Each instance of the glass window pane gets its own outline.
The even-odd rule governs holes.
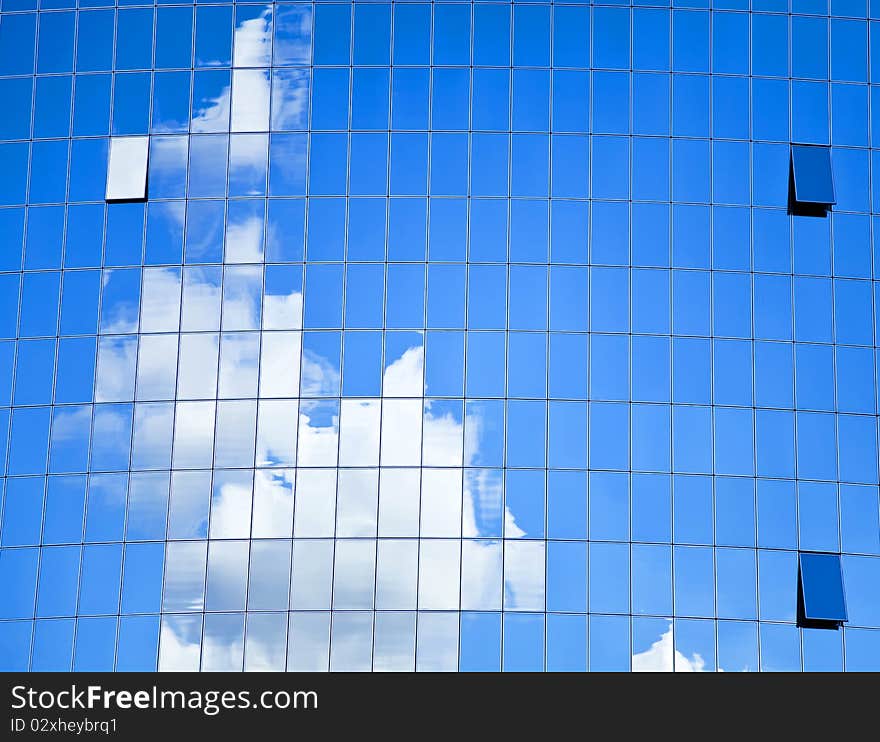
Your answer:
[[[839,622],[848,620],[840,561],[840,557],[835,554],[810,553],[805,552],[799,555],[800,577],[803,605],[803,617],[807,620],[814,620]]]
[[[831,152],[829,148],[823,147],[800,145],[793,145],[791,154],[792,160],[792,170],[796,200],[801,203],[820,204],[830,205],[835,203],[835,197],[831,163]]]
[[[111,139],[108,165],[106,199],[108,201],[143,200],[146,196],[147,172],[149,141],[148,137],[117,137]]]

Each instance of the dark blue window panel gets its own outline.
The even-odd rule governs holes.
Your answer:
[[[28,78],[11,78],[0,80],[0,94],[4,103],[6,112],[0,124],[0,139],[23,139],[28,138],[30,131],[33,80]],[[55,78],[40,78],[50,80]]]
[[[19,271],[22,266],[22,259],[25,209],[21,208],[0,209],[0,271]]]
[[[36,20],[38,16],[34,13],[26,14],[10,14],[4,15],[3,22],[0,26],[0,75],[32,74],[34,70]]]
[[[0,144],[0,205],[15,205],[25,203],[27,183],[27,169],[30,147],[27,142],[17,142]]]
[[[13,274],[0,275],[0,338],[15,338],[17,334],[19,299],[21,276]]]
[[[55,340],[24,340],[19,342],[16,364],[16,383],[14,399],[14,405],[50,404],[55,357]]]
[[[34,136],[41,138],[69,136],[70,128],[71,90],[73,77],[69,75],[37,78],[34,103]]]
[[[791,151],[791,167],[795,201],[801,204],[809,204],[829,206],[836,203],[831,161],[831,150],[826,147],[803,145],[793,145]]]
[[[191,75],[187,72],[165,72],[156,74],[154,81],[153,104],[151,131],[155,133],[178,132],[185,132],[189,129],[190,113],[190,83]],[[185,162],[185,157],[181,159]]]
[[[344,5],[317,5],[314,17],[314,33],[313,62],[317,65],[346,65],[350,63],[351,46],[350,41],[351,19],[351,7]]]
[[[352,77],[351,124],[352,129],[387,129],[389,112],[389,70],[378,68],[355,68]]]
[[[64,218],[64,206],[51,206],[50,207],[30,208],[28,212],[27,235],[25,257],[25,269],[43,269],[60,268],[63,242]]]
[[[40,543],[41,519],[41,511],[43,507],[44,479],[40,477],[12,478],[7,482],[4,504],[2,535],[2,546],[16,546],[35,545]]]
[[[267,262],[290,262],[303,260],[303,248],[305,209],[305,202],[302,198],[294,200],[271,200],[269,204],[267,231]]]
[[[223,5],[218,7],[201,6],[196,9],[195,56],[194,67],[218,67],[229,66],[231,62],[232,40],[232,6]]]
[[[143,250],[144,216],[144,205],[140,203],[115,203],[108,207],[107,216],[104,261],[105,266],[141,265]]]
[[[95,365],[96,361],[96,341],[94,337],[83,337],[79,338],[62,338],[59,343],[57,365],[57,379],[54,391],[56,403],[78,403],[91,402],[93,398]]]
[[[68,152],[69,143],[65,140],[34,141],[31,156],[31,167],[29,197],[30,203],[63,203],[65,198]]]
[[[49,417],[50,408],[40,407],[38,408],[18,408],[13,411],[8,466],[8,474],[45,474],[48,449]]]
[[[116,70],[150,69],[152,56],[152,35],[154,11],[152,8],[119,10],[117,18],[116,43]]]
[[[146,134],[149,130],[149,120],[151,75],[147,73],[130,73],[115,76],[114,80],[112,133],[117,135],[136,134]]]
[[[73,131],[75,136],[89,136],[104,135],[109,134],[111,89],[112,75],[79,75],[75,77]]]
[[[49,73],[68,72],[72,71],[73,65],[74,39],[76,14],[71,12],[63,13],[40,13],[39,36],[40,41],[38,51],[37,72],[42,73]]]
[[[391,4],[363,5],[357,4],[355,8],[354,29],[354,64],[359,65],[387,65],[390,60]]]
[[[146,245],[144,260],[145,264],[156,264],[181,263],[183,255],[184,228],[183,217],[185,210],[185,205],[181,202],[158,202],[148,204],[147,219]]]
[[[99,139],[79,139],[73,140],[71,151],[71,162],[68,197],[70,201],[96,201],[103,200],[105,195],[107,162],[109,145],[109,140],[105,138]]]
[[[29,273],[24,275],[22,294],[22,316],[20,324],[20,333],[22,337],[54,336],[56,333],[58,316],[60,272],[47,272],[45,273]]]
[[[158,8],[156,23],[155,52],[155,68],[190,68],[192,58],[192,39],[193,9],[186,7]]]
[[[113,10],[100,10],[80,13],[78,19],[76,62],[77,72],[108,71],[112,69],[113,52],[114,14]]]
[[[822,622],[837,624],[848,620],[842,573],[841,569],[840,556],[832,553],[802,552],[799,556],[800,619],[801,623]]]

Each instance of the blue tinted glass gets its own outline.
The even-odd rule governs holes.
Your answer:
[[[34,101],[34,117],[35,121],[34,132],[34,137],[64,137],[69,135],[70,128],[71,87],[73,78],[68,76],[37,77]]]
[[[0,265],[0,582],[0,665],[4,669],[77,670],[800,670],[878,669],[878,498],[877,413],[880,242],[873,245],[880,195],[871,178],[880,126],[877,8],[856,0],[730,0],[657,3],[327,2],[240,3],[119,0],[3,0],[0,38]],[[150,135],[146,204],[105,202],[111,134]],[[805,557],[840,558],[850,623],[841,633],[804,615]]]
[[[193,8],[159,8],[156,15],[155,44],[155,68],[187,68],[191,66],[192,54],[192,40]]]
[[[232,8],[226,5],[217,7],[197,7],[196,12],[195,60],[195,67],[229,66],[231,59],[232,14]]]
[[[814,620],[843,621],[847,620],[847,614],[839,555],[832,554],[810,553],[801,553],[799,559],[801,587],[803,595],[805,618]]]
[[[34,203],[58,203],[64,200],[66,175],[68,155],[68,143],[64,141],[54,141],[35,141],[31,153],[31,170],[29,190],[29,202]]]
[[[796,197],[799,202],[806,203],[835,204],[835,196],[831,165],[831,155],[830,148],[795,145],[792,148],[792,167]]]
[[[25,269],[60,268],[63,243],[64,215],[64,209],[60,207],[43,207],[28,209],[27,235],[25,249]]]
[[[32,74],[34,70],[35,46],[35,38],[37,14],[33,13],[26,14],[11,14],[4,16],[4,22],[0,31],[0,69],[4,75],[21,74]]]
[[[110,671],[113,666],[113,660],[116,641],[117,618],[101,617],[99,618],[81,618],[77,620],[76,637],[73,670],[78,671]]]
[[[24,478],[10,479],[7,483],[4,501],[2,544],[8,546],[36,545],[40,542],[41,521],[40,512],[43,506],[44,479],[32,478]]]
[[[152,672],[156,670],[157,656],[157,651],[159,640],[159,616],[146,615],[148,616],[125,616],[120,619],[116,661],[116,670],[123,672]]]
[[[340,64],[349,64],[350,52],[351,7],[344,5],[330,4],[317,7],[314,16],[314,36],[313,59],[314,63],[319,65]]]
[[[110,125],[111,75],[78,75],[75,80],[73,130],[75,135],[82,136],[108,134]]]
[[[33,617],[37,574],[37,558],[39,554],[38,549],[27,548],[25,549],[6,549],[0,550],[0,573],[7,588],[6,598],[0,610],[4,618]]]
[[[31,660],[31,671],[69,671],[71,667],[72,653],[75,621],[71,619],[53,619],[36,622]]]
[[[356,5],[354,16],[354,63],[359,65],[364,64],[388,64],[390,60],[390,49],[391,15],[390,4]]]

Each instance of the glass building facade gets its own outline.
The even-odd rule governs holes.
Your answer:
[[[118,0],[3,0],[0,9],[0,377],[0,668],[7,670],[880,670],[880,509],[878,505],[878,384],[875,223],[880,193],[872,178],[880,69],[880,5],[850,0],[732,0],[621,4],[453,2],[175,3]],[[822,205],[820,214],[791,210],[791,187]],[[822,171],[830,151],[834,183],[789,182]],[[792,144],[822,145],[805,151],[793,173]]]

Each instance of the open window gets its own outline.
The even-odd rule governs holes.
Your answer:
[[[800,552],[799,557],[798,612],[798,625],[804,628],[824,628],[835,629],[848,620],[840,558],[839,554],[814,552]]]
[[[793,144],[791,148],[789,183],[789,213],[800,216],[817,216],[824,217],[836,202],[834,188],[830,148],[825,146]]]
[[[149,143],[149,137],[113,137],[110,141],[110,151],[108,165],[105,201],[114,202],[142,201],[146,199],[147,191],[147,178]]]

